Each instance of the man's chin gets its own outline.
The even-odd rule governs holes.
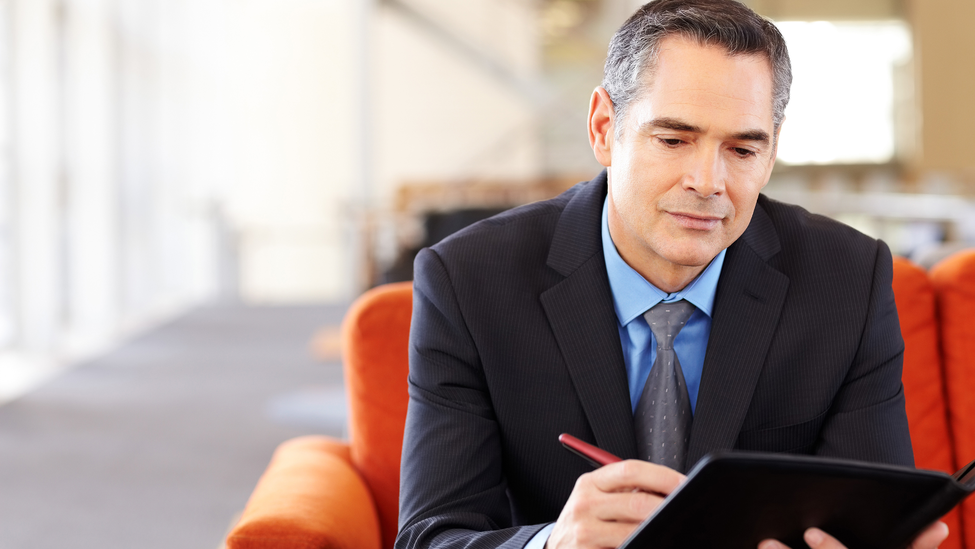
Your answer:
[[[680,253],[673,254],[672,256],[667,258],[670,262],[681,267],[692,268],[706,268],[716,256],[720,253],[721,249],[711,248],[691,251],[684,251]]]

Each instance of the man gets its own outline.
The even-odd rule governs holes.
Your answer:
[[[475,225],[417,256],[411,348],[410,397],[402,464],[400,532],[396,547],[616,547],[684,478],[682,474],[707,452],[723,449],[801,453],[913,465],[900,379],[903,347],[891,287],[891,259],[887,246],[834,222],[760,196],[772,169],[792,76],[785,44],[775,27],[733,0],[659,0],[642,7],[612,38],[603,85],[591,96],[589,140],[604,173],[554,199],[516,209]],[[574,434],[626,460],[594,471],[556,442],[560,432]],[[948,533],[939,522],[916,540],[916,547],[935,547]],[[842,547],[834,538],[812,528],[805,538],[812,547]]]

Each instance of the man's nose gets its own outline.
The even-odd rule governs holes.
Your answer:
[[[691,190],[703,197],[708,197],[721,194],[725,191],[725,168],[718,150],[706,147],[699,150],[697,154],[693,157],[685,175],[683,186],[685,190]]]

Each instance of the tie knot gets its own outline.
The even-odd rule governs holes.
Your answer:
[[[656,339],[658,348],[671,349],[673,345],[673,340],[684,326],[695,310],[694,305],[684,299],[673,303],[659,303],[645,313],[644,317]]]

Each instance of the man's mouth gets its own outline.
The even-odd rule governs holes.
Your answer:
[[[721,217],[714,216],[703,214],[699,214],[675,212],[668,212],[678,224],[687,229],[706,231],[713,229],[721,222]]]

